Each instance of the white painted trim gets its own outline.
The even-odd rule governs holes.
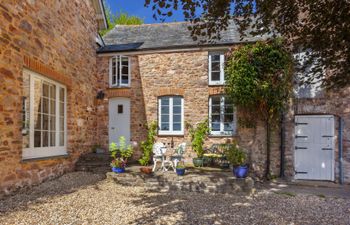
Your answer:
[[[208,53],[208,77],[209,86],[214,85],[224,85],[225,83],[224,71],[224,67],[225,59],[224,52],[213,51]],[[212,75],[211,77],[212,71],[212,56],[215,55],[220,55],[220,80],[218,81],[212,81]]]
[[[131,61],[130,57],[123,55],[113,55],[109,60],[109,87],[111,88],[126,87],[130,87],[131,85]],[[128,84],[123,84],[122,81],[122,58],[124,57],[128,59]],[[116,76],[116,82],[118,83],[114,84],[111,82],[113,81],[112,76],[113,75],[112,68],[113,68],[112,63],[113,59],[115,59],[116,64],[116,68],[118,63],[119,72],[119,76],[117,73]]]
[[[224,131],[224,114],[225,100],[225,96],[221,95],[220,95],[216,97],[220,97],[220,131],[212,131],[212,120],[211,122],[212,114],[212,97],[215,97],[215,95],[209,97],[209,122],[210,134],[213,136],[231,136],[236,133],[237,126],[236,117],[236,111],[234,105],[233,108],[233,131]]]
[[[162,131],[161,128],[161,98],[163,97],[159,97],[158,102],[158,127],[159,125],[158,134],[161,135],[184,135],[184,100],[183,96],[163,96],[165,97],[169,97],[169,131]],[[181,99],[181,130],[179,131],[173,131],[173,97],[180,97]]]
[[[105,10],[103,6],[102,0],[99,0],[99,4],[101,11],[105,27],[106,30],[108,28],[107,19],[105,14]]]
[[[29,99],[30,97],[29,110],[30,118],[29,131],[30,129],[29,138],[30,136],[29,144],[29,148],[23,148],[22,155],[22,159],[30,159],[37,158],[54,156],[67,154],[67,91],[66,86],[32,71],[25,69],[24,68],[23,72],[28,74],[30,78],[30,94]],[[34,90],[34,78],[41,79],[39,80],[45,81],[56,86],[56,116],[55,114],[56,122],[55,120],[56,126],[56,137],[55,146],[43,147],[34,147]],[[63,87],[65,94],[65,101],[64,106],[65,110],[64,125],[64,131],[65,141],[64,146],[59,146],[59,103],[59,89]]]

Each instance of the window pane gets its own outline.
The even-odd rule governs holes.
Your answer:
[[[51,115],[55,115],[56,113],[56,102],[53,100],[51,100],[50,103],[50,113]]]
[[[211,130],[214,131],[220,131],[220,123],[214,122],[212,124]]]
[[[129,70],[127,66],[122,66],[122,75],[128,75],[128,71],[129,73],[128,69]]]
[[[61,132],[64,131],[64,118],[62,117],[60,117],[60,123],[59,121],[60,126],[59,129]]]
[[[173,126],[173,130],[176,131],[181,131],[181,123],[174,123]]]
[[[220,122],[220,115],[212,115],[211,119],[213,123],[214,122]]]
[[[220,72],[220,62],[213,62],[212,64],[211,71]]]
[[[48,97],[49,97],[49,85],[47,83],[43,83],[43,96]]]
[[[112,83],[113,85],[117,84],[116,77],[116,75],[112,75]]]
[[[220,106],[212,106],[212,114],[220,114]]]
[[[214,96],[216,97],[211,97],[212,103],[212,105],[220,105],[221,99],[221,97],[219,96]]]
[[[55,100],[56,96],[56,86],[52,85],[50,87],[50,98]]]
[[[181,106],[181,97],[173,97],[173,105],[176,106]]]
[[[173,118],[173,123],[181,123],[181,115],[174,115]]]
[[[220,55],[211,55],[211,60],[214,61],[220,61]]]
[[[161,130],[165,131],[169,131],[170,127],[169,128],[169,123],[161,123]]]
[[[220,72],[212,72],[211,75],[211,80],[214,81],[220,81]]]
[[[233,121],[233,114],[229,115],[225,115],[224,118],[224,122],[232,123]]]
[[[173,113],[176,114],[181,114],[181,106],[174,106],[173,109]]]
[[[224,131],[233,131],[233,123],[224,123]]]
[[[49,121],[49,118],[48,117],[50,116],[43,114],[43,121],[42,130],[48,130],[49,128],[49,123],[48,125]]]
[[[128,61],[129,63],[128,57],[121,57],[123,67],[124,66],[128,66]]]
[[[42,129],[41,128],[41,115],[43,115],[39,113],[38,115],[38,113],[34,115],[34,128],[38,130]]]
[[[128,76],[122,76],[122,84],[128,84],[129,80],[128,82]]]
[[[60,116],[64,116],[64,103],[60,103],[60,111],[59,109],[60,112]]]
[[[60,88],[60,101],[63,102],[64,102],[64,97],[65,93],[63,88]]]
[[[50,116],[50,129],[51,131],[55,131],[56,129],[56,117],[54,116]]]
[[[161,114],[169,114],[169,106],[161,106]]]
[[[59,146],[64,146],[65,139],[64,132],[60,132],[59,139],[60,139],[60,143]]]
[[[161,104],[162,106],[169,105],[169,97],[162,97],[161,100]]]
[[[34,147],[41,147],[41,132],[39,131],[35,131],[34,134]]]
[[[56,133],[54,132],[50,132],[50,146],[55,146],[56,140],[55,142],[56,138]]]
[[[48,114],[49,112],[49,99],[45,98],[42,98],[43,108],[43,113]]]
[[[169,120],[169,115],[162,115],[161,118],[161,122],[167,122],[168,124]]]
[[[234,109],[233,105],[226,105],[225,103],[224,109],[224,113],[233,113]]]
[[[48,137],[49,132],[45,131],[43,131],[42,133],[43,137],[42,135],[43,140],[42,147],[48,147],[49,145],[49,135]]]

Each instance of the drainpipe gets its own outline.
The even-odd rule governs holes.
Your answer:
[[[285,128],[284,123],[285,117],[284,112],[281,113],[280,124],[280,177],[283,178],[285,177]]]
[[[343,184],[344,179],[343,170],[343,137],[343,121],[342,117],[339,116],[339,120],[338,137],[338,146],[339,152],[339,183],[342,184]]]

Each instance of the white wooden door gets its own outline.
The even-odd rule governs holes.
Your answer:
[[[304,115],[295,117],[295,140],[294,144],[295,150],[295,179],[324,180],[334,180],[334,152],[335,148],[334,131],[334,116],[330,115]]]
[[[117,97],[119,98],[113,98],[109,99],[109,143],[114,142],[118,144],[119,144],[119,138],[120,136],[124,136],[126,141],[126,145],[130,143],[130,100],[131,99],[127,98]]]

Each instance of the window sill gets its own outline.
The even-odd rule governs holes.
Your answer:
[[[129,86],[110,86],[109,89],[130,89],[131,88],[130,84]]]
[[[217,134],[211,134],[207,136],[210,138],[233,138],[239,136],[236,134],[228,134],[230,135],[219,134],[215,135]]]
[[[184,135],[184,133],[176,133],[172,134],[170,133],[166,134],[162,133],[158,133],[158,136],[161,137],[183,137]]]
[[[62,155],[50,156],[42,157],[30,158],[26,158],[21,160],[21,163],[24,163],[36,161],[42,161],[56,159],[64,158],[68,158],[71,156],[68,154],[64,154]]]
[[[225,86],[225,83],[209,83],[208,86],[212,87],[219,86]]]

